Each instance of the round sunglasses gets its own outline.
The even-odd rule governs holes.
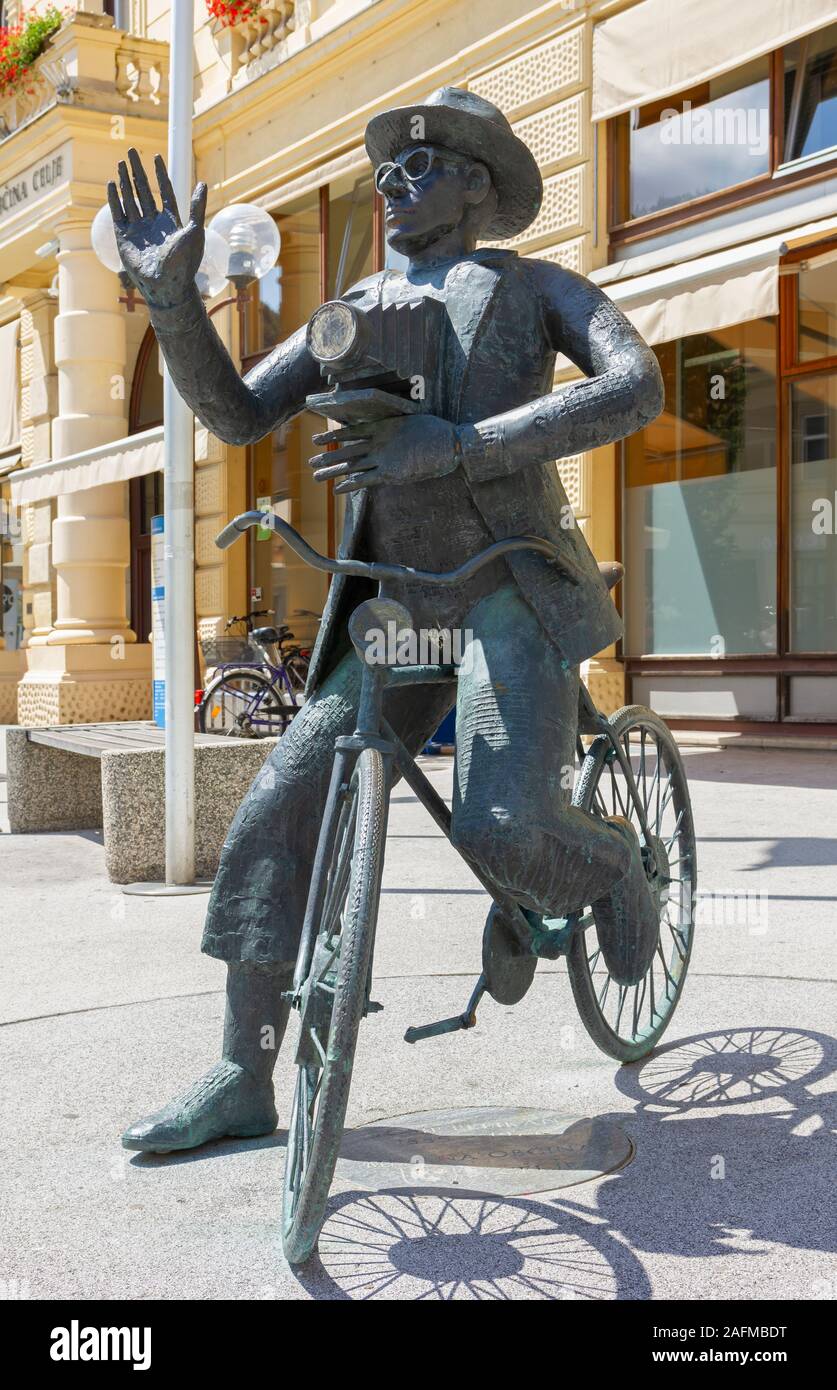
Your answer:
[[[400,178],[410,184],[418,183],[428,176],[435,163],[454,164],[458,162],[456,156],[447,154],[429,146],[419,146],[414,148],[400,161],[388,161],[383,163],[375,170],[374,181],[377,192],[383,192],[383,184],[393,171],[397,171]]]

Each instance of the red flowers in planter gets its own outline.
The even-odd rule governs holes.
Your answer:
[[[42,13],[22,13],[14,25],[0,27],[0,97],[8,95],[17,88],[45,47],[49,38],[59,29],[68,12],[51,5]],[[30,93],[34,88],[26,88]]]
[[[259,15],[260,0],[206,0],[207,10],[211,18],[216,20],[220,28],[233,27],[243,22],[252,20],[258,17],[260,23],[264,24],[268,22],[266,15]]]

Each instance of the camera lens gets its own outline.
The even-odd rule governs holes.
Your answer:
[[[320,307],[311,317],[306,334],[308,348],[314,358],[325,365],[337,365],[360,358],[369,336],[369,329],[364,315],[352,306],[340,301],[329,301]]]

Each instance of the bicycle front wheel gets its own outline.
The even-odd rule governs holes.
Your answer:
[[[624,1063],[639,1060],[653,1050],[670,1022],[684,986],[693,944],[697,869],[695,832],[685,768],[673,735],[663,720],[644,706],[623,707],[609,719],[614,738],[621,744],[633,772],[633,786],[629,783],[606,735],[596,738],[585,756],[572,803],[597,816],[622,816],[630,819],[639,833],[643,861],[660,917],[656,951],[644,976],[634,985],[621,985],[610,976],[599,944],[592,912],[588,906],[583,919],[585,929],[576,933],[567,956],[569,976],[577,1008],[591,1038],[607,1055]],[[640,802],[649,834],[647,839],[640,826]]]
[[[221,734],[234,737],[257,738],[282,735],[297,711],[284,702],[266,674],[257,668],[226,669],[210,683],[198,708],[198,724],[201,732]]]
[[[314,1252],[323,1221],[345,1121],[359,1025],[367,1010],[386,831],[387,799],[385,762],[377,748],[362,751],[344,796],[324,862],[325,885],[309,973],[300,991],[300,1028],[296,1059],[296,1085],[286,1153],[283,1206],[283,1248],[289,1263],[301,1264]]]

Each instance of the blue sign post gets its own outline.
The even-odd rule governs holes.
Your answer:
[[[164,517],[160,515],[151,518],[151,573],[152,595],[153,703],[153,718],[158,727],[165,728],[165,597],[164,574]]]

